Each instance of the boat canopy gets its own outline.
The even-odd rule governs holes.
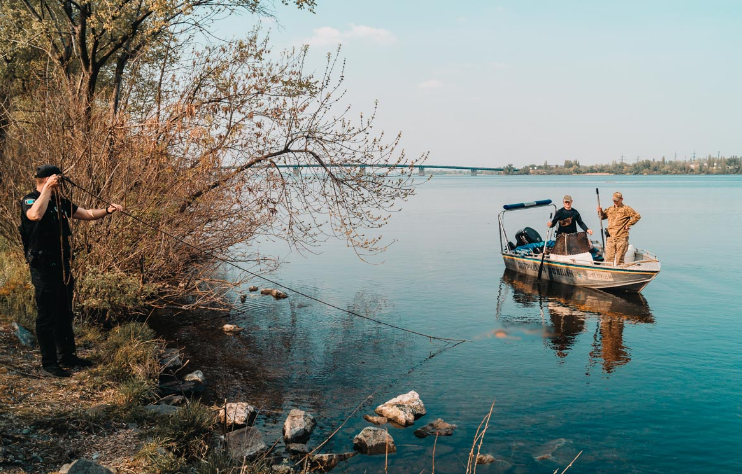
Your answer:
[[[541,200],[530,202],[526,202],[513,204],[509,204],[503,205],[504,210],[508,211],[513,210],[529,208],[551,205],[552,201],[549,199],[545,200]]]

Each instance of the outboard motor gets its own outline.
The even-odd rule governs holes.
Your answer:
[[[538,243],[543,241],[539,233],[535,229],[528,227],[526,227],[518,231],[515,235],[515,243],[516,247],[533,243]]]

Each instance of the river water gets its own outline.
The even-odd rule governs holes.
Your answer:
[[[269,444],[278,439],[286,412],[296,406],[314,414],[319,424],[309,444],[311,448],[342,425],[324,452],[352,451],[352,437],[368,424],[361,417],[382,402],[413,389],[419,393],[429,413],[415,423],[415,428],[440,417],[459,426],[453,436],[439,438],[435,450],[435,473],[463,473],[477,428],[494,400],[495,406],[480,452],[495,455],[497,464],[477,467],[479,472],[548,473],[563,469],[582,450],[569,473],[742,473],[742,334],[740,292],[742,178],[729,176],[527,176],[438,176],[426,183],[383,232],[395,244],[372,265],[360,261],[344,242],[328,241],[317,254],[297,254],[279,243],[261,243],[260,252],[280,256],[285,264],[269,277],[329,303],[393,324],[427,334],[469,340],[456,347],[354,317],[294,294],[284,301],[251,293],[239,314],[196,319],[183,318],[160,329],[190,352],[193,367],[202,369],[211,383],[207,397],[214,402],[243,400],[262,408],[259,423]],[[643,218],[632,230],[630,243],[658,254],[664,268],[639,297],[629,298],[557,285],[545,286],[505,272],[499,250],[497,215],[503,204],[572,195],[587,224],[598,233],[595,187],[600,187],[604,205],[616,189]],[[389,428],[399,451],[388,458],[388,472],[432,472],[434,438],[415,439],[413,429]],[[548,209],[508,214],[509,234],[528,224],[545,235]],[[334,472],[383,472],[384,456],[356,456]],[[218,328],[227,321],[247,328],[236,336],[222,335]],[[260,287],[273,286],[254,279]]]

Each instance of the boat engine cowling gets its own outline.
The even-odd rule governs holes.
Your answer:
[[[515,235],[515,245],[516,247],[533,243],[538,243],[543,241],[539,233],[534,229],[529,227],[525,227],[517,232]]]

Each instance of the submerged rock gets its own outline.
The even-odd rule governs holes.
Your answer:
[[[374,427],[366,427],[359,434],[355,436],[353,440],[354,448],[361,453],[368,455],[376,455],[396,452],[396,446],[392,437],[386,430]]]
[[[494,463],[496,460],[493,455],[488,454],[484,455],[482,454],[478,454],[476,459],[476,463],[477,465]]]
[[[411,391],[406,394],[401,395],[392,399],[377,407],[375,413],[385,417],[401,426],[405,427],[414,424],[414,421],[426,414],[425,407],[416,391]]]
[[[12,327],[14,331],[14,334],[23,345],[29,347],[34,347],[36,343],[36,339],[34,335],[27,329],[20,325],[16,322],[12,322]]]
[[[318,470],[323,472],[327,472],[336,467],[340,462],[348,460],[358,454],[357,452],[348,452],[350,453],[332,454],[324,454],[312,455],[309,460],[309,464],[310,470]]]
[[[239,332],[243,330],[243,328],[236,325],[230,324],[227,324],[223,325],[222,330],[227,333],[234,333]]]
[[[183,365],[181,354],[179,349],[173,348],[166,348],[161,353],[159,361],[162,368],[164,372],[174,372],[180,369]]]
[[[259,291],[257,290],[260,289],[256,286],[251,286],[247,289],[251,292]]]
[[[290,454],[295,455],[303,455],[309,453],[309,449],[306,444],[302,443],[286,443],[286,449]]]
[[[241,462],[244,460],[251,460],[265,453],[269,447],[264,443],[261,433],[254,427],[248,427],[227,433],[225,437],[230,457],[237,462]]]
[[[539,448],[536,455],[535,454],[534,459],[539,461],[542,460],[551,459],[555,452],[570,441],[563,438],[559,438],[554,440],[550,441]]]
[[[457,427],[456,425],[450,424],[439,418],[434,421],[414,431],[414,435],[419,438],[424,438],[430,436],[451,436]]]
[[[247,298],[247,295],[243,294],[244,295],[240,295],[240,301],[241,303],[245,303]]]
[[[376,425],[381,425],[385,424],[389,421],[386,417],[380,416],[374,416],[366,414],[363,417],[365,420]]]
[[[292,409],[289,414],[284,424],[283,433],[285,443],[306,443],[308,440],[316,424],[314,417],[310,414],[298,409]]]
[[[237,402],[235,403],[227,403],[225,408],[220,409],[218,417],[220,424],[226,424],[227,427],[233,427],[252,426],[257,415],[257,409],[245,402]]]

